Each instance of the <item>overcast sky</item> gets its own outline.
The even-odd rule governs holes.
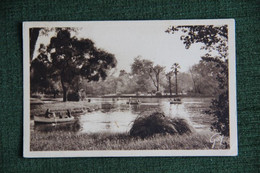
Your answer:
[[[129,73],[131,69],[130,65],[132,64],[135,57],[140,56],[145,59],[151,60],[155,63],[166,67],[166,72],[169,71],[173,63],[179,63],[181,67],[180,71],[184,72],[188,70],[192,65],[199,62],[201,56],[205,54],[205,50],[200,50],[201,44],[196,44],[192,45],[189,49],[185,49],[184,45],[180,39],[181,32],[174,34],[169,34],[164,31],[170,26],[175,24],[168,22],[161,23],[163,22],[153,22],[149,23],[137,22],[131,23],[127,22],[107,23],[98,22],[94,23],[86,23],[82,29],[78,31],[77,37],[88,38],[95,42],[96,47],[101,48],[115,55],[118,62],[117,69],[118,73],[121,69],[125,69]],[[54,35],[51,33],[48,37],[44,36],[39,36],[35,49],[37,51],[40,43],[48,44],[50,39]],[[37,54],[35,51],[34,58]]]

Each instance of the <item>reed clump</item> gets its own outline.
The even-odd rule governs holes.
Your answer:
[[[133,123],[132,127],[130,130],[130,134],[131,136],[144,138],[152,136],[156,134],[168,134],[177,135],[188,134],[193,132],[193,129],[186,119],[177,117],[175,118],[165,117],[164,113],[158,112],[152,112],[154,113],[138,116]]]

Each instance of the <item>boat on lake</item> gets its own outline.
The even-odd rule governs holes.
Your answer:
[[[127,102],[127,104],[136,105],[142,103],[139,101],[131,101]]]
[[[125,103],[127,104],[131,104],[136,105],[141,103],[139,99],[133,99],[130,97],[128,102]]]
[[[170,100],[170,104],[182,104],[182,103],[181,99],[177,98],[177,99]]]
[[[34,116],[34,122],[37,123],[58,123],[71,122],[75,120],[75,118],[73,116],[69,117],[61,117],[63,118],[57,117],[52,117],[48,118],[46,117]]]
[[[135,105],[140,104],[140,102],[127,102],[127,104]]]

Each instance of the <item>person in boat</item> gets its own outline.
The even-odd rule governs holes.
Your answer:
[[[70,119],[71,117],[71,113],[68,108],[67,113],[67,115]]]
[[[91,99],[88,99],[88,102],[91,102]]]
[[[49,108],[48,110],[47,108],[45,115],[46,118],[51,118],[51,117],[55,118],[56,116],[54,112],[50,112]]]
[[[129,103],[128,101],[129,105],[132,101],[132,98],[130,96],[129,99]]]
[[[47,109],[45,113],[45,118],[50,118],[50,114],[51,114],[49,109]]]

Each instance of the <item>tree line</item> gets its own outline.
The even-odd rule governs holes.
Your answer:
[[[140,56],[136,57],[131,65],[131,72],[126,72],[123,68],[120,72],[118,76],[110,73],[111,69],[116,67],[117,61],[114,55],[96,47],[93,41],[89,39],[81,39],[71,36],[71,32],[77,32],[77,30],[72,28],[32,28],[30,31],[32,36],[41,31],[46,35],[49,32],[55,30],[56,34],[50,39],[50,43],[46,46],[41,44],[38,51],[39,55],[33,60],[31,54],[31,92],[34,93],[40,92],[49,94],[53,94],[55,98],[58,94],[63,96],[63,101],[67,101],[67,95],[70,93],[83,93],[87,95],[123,94],[161,94],[163,93],[172,95],[174,90],[175,95],[186,93],[192,95],[215,95],[218,91],[216,80],[217,68],[214,68],[214,62],[207,63],[201,60],[199,64],[193,65],[188,72],[179,72],[180,67],[178,63],[173,63],[170,71],[166,71],[164,67]],[[31,40],[31,53],[35,48],[35,35]]]
[[[86,81],[82,83],[82,86],[87,95],[123,94],[129,94],[162,95],[160,94],[169,95],[179,95],[184,94],[188,95],[211,96],[217,94],[219,91],[217,82],[215,78],[214,78],[216,74],[209,73],[210,66],[205,65],[203,61],[199,63],[192,66],[189,71],[185,72],[179,72],[180,67],[178,63],[173,63],[171,70],[168,72],[166,71],[164,66],[156,65],[151,61],[146,59],[142,59],[140,56],[135,58],[133,63],[131,65],[131,72],[127,72],[121,69],[119,75],[114,75],[108,76],[106,80],[102,81],[94,82],[88,82]]]

